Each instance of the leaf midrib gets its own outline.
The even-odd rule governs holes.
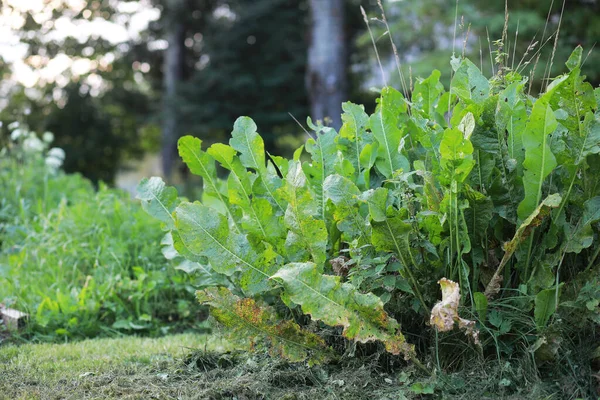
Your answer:
[[[248,136],[249,136],[244,130],[244,138],[246,142],[247,147],[253,161],[254,165],[254,166],[261,177],[263,177],[263,170],[265,170],[265,168],[260,168],[257,162],[251,147],[250,146],[250,142]],[[282,207],[274,196],[269,186],[263,178],[263,181],[264,185],[268,192],[270,196],[276,204],[281,211],[284,212],[283,207]]]
[[[215,243],[225,251],[233,257],[250,268],[268,278],[269,278],[269,275],[259,269],[251,264],[244,260],[232,251],[226,247],[212,235],[209,231],[204,228],[201,224],[197,223],[195,219],[190,219],[191,222],[198,227]],[[183,236],[180,236],[182,241],[189,250],[189,246],[185,242]],[[200,256],[202,254],[193,253]]]
[[[204,172],[205,175],[203,177],[204,179],[209,181],[211,186],[213,190],[217,195],[220,201],[224,204],[236,230],[239,234],[241,231],[236,222],[232,212],[228,201],[225,201],[220,192],[216,186],[210,174],[207,170],[199,157],[194,150],[194,149],[189,146],[183,140],[182,146],[186,147],[189,152],[193,155],[196,160],[198,164]]]

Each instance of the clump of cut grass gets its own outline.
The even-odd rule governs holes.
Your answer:
[[[114,339],[97,339],[65,344],[31,344],[0,347],[0,399],[52,399],[56,398],[105,399],[274,399],[421,399],[429,396],[450,399],[516,399],[567,398],[577,383],[564,380],[542,381],[533,372],[532,360],[522,359],[507,360],[500,363],[473,358],[466,367],[459,371],[440,374],[434,377],[423,378],[414,367],[402,368],[390,357],[384,354],[374,354],[342,359],[334,363],[311,367],[303,363],[291,363],[262,354],[235,351],[229,343],[214,335],[183,334],[154,339],[133,337]]]

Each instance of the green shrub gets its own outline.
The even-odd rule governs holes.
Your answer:
[[[176,269],[181,263],[180,259],[166,260],[159,245],[163,236],[158,222],[146,215],[127,193],[102,186],[96,191],[90,182],[77,175],[64,174],[60,169],[61,150],[48,148],[51,138],[46,134],[47,141],[39,140],[34,133],[19,128],[13,135],[0,160],[0,191],[2,195],[0,209],[0,302],[27,312],[33,317],[29,328],[38,338],[51,340],[64,337],[89,337],[103,334],[134,333],[158,334],[196,324],[200,307],[194,300],[196,278]]]
[[[318,362],[331,355],[325,344],[314,337],[315,327],[340,327],[345,338],[358,342],[380,341],[388,352],[417,360],[417,349],[428,350],[437,328],[442,341],[458,339],[445,332],[457,322],[471,337],[473,351],[511,354],[516,347],[539,348],[561,324],[564,304],[598,316],[598,291],[580,289],[583,275],[598,271],[598,223],[600,219],[600,138],[599,89],[594,90],[580,75],[582,48],[577,48],[566,63],[570,72],[553,80],[537,99],[524,92],[526,78],[511,70],[488,80],[470,60],[452,58],[453,78],[448,92],[439,81],[439,70],[416,83],[410,100],[390,87],[383,88],[374,114],[367,115],[362,106],[345,102],[341,131],[307,121],[315,135],[289,159],[273,156],[266,159],[263,141],[250,117],[237,119],[229,145],[215,144],[203,151],[200,140],[189,136],[179,140],[179,153],[191,171],[204,179],[202,202],[184,202],[158,178],[141,181],[138,195],[147,211],[163,223],[163,228],[171,233],[177,253],[228,283],[198,292],[199,301],[210,306],[212,315],[247,344],[264,346],[291,359]],[[216,162],[230,173],[225,181],[217,179]],[[444,290],[444,302],[434,307],[439,298],[438,279]],[[421,338],[408,344],[402,332]]]

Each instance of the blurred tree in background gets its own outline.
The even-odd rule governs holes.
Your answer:
[[[338,130],[342,125],[341,116],[341,103],[347,100],[347,79],[346,75],[347,55],[347,44],[344,29],[345,9],[343,0],[310,0],[311,17],[310,36],[308,55],[308,69],[306,77],[306,83],[310,98],[311,108],[311,117],[317,120],[323,120],[329,118],[333,127]]]
[[[239,115],[252,115],[259,127],[269,151],[278,151],[278,138],[290,133],[297,134],[299,130],[289,113],[302,120],[307,114],[307,98],[304,86],[304,77],[306,65],[306,42],[305,38],[307,21],[306,9],[307,5],[304,1],[290,0],[264,0],[248,1],[231,1],[212,18],[198,37],[201,49],[196,60],[195,67],[189,78],[180,90],[179,105],[183,123],[183,131],[201,135],[208,143],[226,140],[232,128],[232,123]]]
[[[43,71],[31,82],[4,86],[2,96],[10,100],[0,112],[0,121],[18,121],[39,132],[50,130],[55,134],[55,146],[63,147],[67,153],[64,167],[67,172],[80,172],[95,182],[100,180],[111,183],[120,164],[127,159],[140,156],[147,148],[146,123],[151,122],[152,96],[142,81],[140,72],[133,59],[132,46],[125,38],[118,39],[109,31],[117,24],[126,30],[134,15],[129,9],[138,2],[120,1],[90,1],[77,8],[69,2],[43,2],[33,11],[2,4],[3,11],[22,21],[22,27],[14,32],[25,49],[22,65],[14,66],[18,73],[29,67],[33,71]]]
[[[41,2],[29,10],[18,0],[5,0],[0,4],[4,18],[9,18],[11,34],[25,50],[21,61],[0,62],[0,119],[5,122],[17,120],[40,132],[50,130],[56,134],[56,144],[67,149],[66,171],[80,171],[91,179],[112,182],[117,171],[126,160],[161,150],[164,170],[168,175],[176,159],[176,140],[183,134],[195,134],[208,143],[226,140],[236,116],[249,114],[256,120],[269,152],[281,153],[295,146],[302,130],[289,114],[303,123],[307,115],[320,119],[330,116],[332,125],[339,126],[339,102],[347,99],[363,104],[377,93],[371,90],[387,83],[402,88],[390,42],[377,0],[140,0],[92,0]],[[446,87],[450,79],[449,56],[465,53],[488,74],[497,69],[496,57],[505,22],[504,2],[486,2],[482,0],[461,0],[457,3],[440,0],[400,1],[383,1],[392,39],[396,45],[407,92],[413,81],[439,68]],[[563,69],[564,61],[575,45],[582,44],[589,51],[600,36],[600,2],[596,0],[573,0],[565,4],[557,50],[549,73],[550,58],[563,4],[553,0],[508,2],[509,16],[507,36],[501,47],[506,64],[529,76],[539,53],[532,89],[540,90],[544,76],[554,76]],[[582,68],[596,86],[600,81],[600,54],[593,50]],[[380,54],[384,78],[381,73],[360,8],[365,7]],[[0,57],[15,52],[0,41]]]

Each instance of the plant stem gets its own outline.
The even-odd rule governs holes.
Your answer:
[[[437,328],[434,328],[435,334],[435,348],[436,362],[438,371],[441,371],[441,367],[439,357],[439,347],[438,332]]]

